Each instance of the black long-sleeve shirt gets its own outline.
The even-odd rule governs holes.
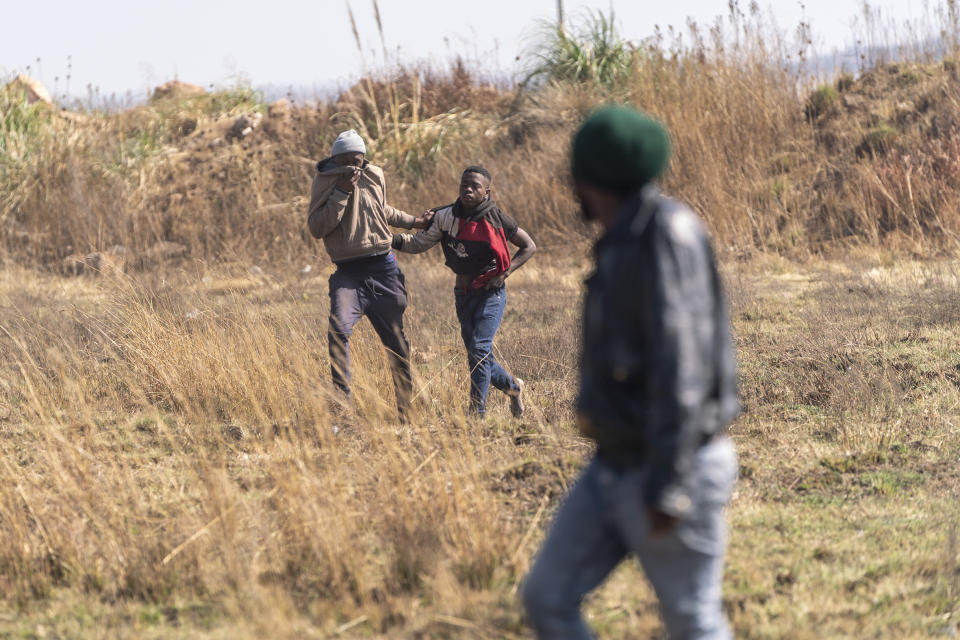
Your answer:
[[[598,456],[614,464],[646,468],[645,500],[649,506],[680,518],[692,508],[689,488],[696,450],[712,436],[722,431],[738,412],[735,363],[728,316],[712,248],[702,221],[686,206],[663,196],[650,186],[627,203],[614,226],[595,245],[596,270],[586,281],[580,390],[576,406],[598,444]]]

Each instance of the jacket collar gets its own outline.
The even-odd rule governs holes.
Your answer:
[[[604,247],[630,235],[639,235],[655,211],[657,202],[661,195],[659,188],[649,183],[629,197],[623,205],[616,217],[614,225],[601,236],[594,245],[595,253]]]
[[[497,210],[497,206],[491,195],[489,196],[473,210],[466,212],[459,197],[452,206],[452,212],[455,217],[466,220],[473,221],[478,221],[485,217],[490,212]]]

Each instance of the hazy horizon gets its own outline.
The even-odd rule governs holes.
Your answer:
[[[506,83],[516,80],[522,55],[542,22],[556,20],[557,0],[518,3],[501,0],[489,0],[482,11],[468,12],[462,6],[428,1],[402,3],[383,0],[379,5],[382,40],[372,2],[322,2],[312,6],[277,0],[266,13],[250,0],[204,2],[196,5],[180,0],[161,7],[144,3],[123,4],[116,0],[96,0],[84,6],[57,2],[58,21],[42,31],[28,29],[10,30],[0,44],[0,78],[24,72],[38,79],[61,101],[90,100],[143,101],[158,84],[175,79],[209,88],[247,85],[261,91],[271,100],[291,93],[295,99],[328,99],[366,73],[400,63],[444,69],[458,56],[479,68],[480,76]],[[852,0],[810,0],[804,3],[758,3],[764,19],[791,40],[800,24],[809,24],[818,61],[836,67],[838,55],[849,60],[856,44],[854,33],[866,22],[864,2]],[[584,11],[613,11],[620,33],[634,43],[652,36],[656,26],[685,31],[688,18],[705,27],[730,14],[727,1],[687,0],[645,8],[627,0],[565,1],[566,22],[575,24]],[[892,34],[899,28],[935,30],[938,6],[921,1],[880,2],[870,5],[875,23]],[[22,3],[6,9],[11,24],[43,24],[39,6]],[[347,8],[351,9],[363,49],[358,51]]]

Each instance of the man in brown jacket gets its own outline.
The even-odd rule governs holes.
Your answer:
[[[332,146],[330,157],[316,164],[318,172],[313,181],[308,223],[312,236],[323,240],[326,251],[337,267],[329,279],[330,307],[328,341],[333,383],[349,397],[350,393],[350,363],[348,342],[356,323],[366,314],[389,353],[400,418],[406,420],[410,408],[412,385],[409,357],[409,345],[403,332],[402,316],[408,302],[404,277],[391,250],[392,226],[409,229],[427,227],[430,218],[417,218],[387,205],[383,171],[367,161],[364,141],[353,129],[340,134]]]

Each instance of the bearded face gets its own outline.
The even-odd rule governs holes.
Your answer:
[[[574,184],[574,194],[580,205],[580,214],[585,221],[590,222],[595,221],[597,218],[595,210],[585,189],[582,188],[581,184],[578,182]]]

